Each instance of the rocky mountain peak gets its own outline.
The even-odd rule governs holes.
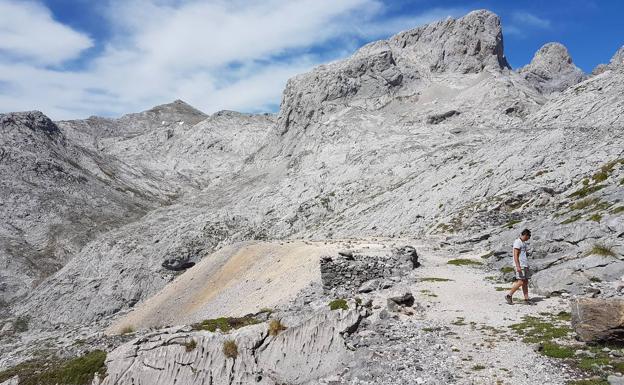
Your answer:
[[[471,73],[480,72],[485,68],[502,69],[510,67],[504,55],[503,40],[500,18],[495,14],[487,10],[477,10],[457,19],[450,18],[400,33],[392,37],[389,41],[410,52],[413,60],[427,63],[431,72],[448,72]]]
[[[600,64],[595,67],[592,72],[592,75],[598,75],[608,70],[619,68],[624,68],[624,46],[621,46],[616,52],[613,56],[608,64]]]
[[[531,62],[526,66],[519,69],[518,72],[541,93],[548,94],[562,91],[567,88],[584,80],[585,76],[582,70],[575,66],[567,49],[563,44],[556,42],[550,42],[541,47],[535,54]]]
[[[0,114],[0,127],[4,129],[16,127],[26,127],[35,132],[39,131],[48,134],[56,134],[60,132],[59,129],[55,123],[40,111],[29,111],[25,112],[17,112],[4,114]]]

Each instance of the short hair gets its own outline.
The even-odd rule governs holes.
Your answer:
[[[531,235],[531,231],[528,229],[524,229],[521,233],[521,235],[526,236],[526,235],[530,236]]]

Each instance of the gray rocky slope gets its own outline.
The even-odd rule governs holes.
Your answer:
[[[240,240],[259,239],[420,236],[443,235],[459,250],[474,247],[505,250],[522,226],[534,229],[533,249],[540,270],[535,281],[546,291],[580,290],[593,277],[607,280],[621,277],[624,225],[622,210],[624,68],[611,64],[598,75],[583,79],[565,54],[546,55],[551,49],[543,48],[531,64],[519,72],[511,70],[505,58],[499,17],[487,11],[476,11],[458,19],[448,19],[397,34],[387,40],[370,43],[345,60],[324,65],[288,80],[278,116],[222,112],[207,117],[180,102],[116,120],[100,119],[36,125],[42,146],[54,146],[55,138],[44,131],[47,124],[70,146],[86,156],[68,155],[93,181],[103,179],[101,190],[112,203],[122,193],[120,204],[144,205],[133,218],[131,208],[106,204],[119,220],[96,232],[64,213],[63,220],[79,229],[81,240],[61,258],[49,253],[55,265],[40,278],[63,266],[12,307],[12,312],[54,323],[78,323],[92,321],[130,307],[154,294],[175,276],[163,263],[167,260],[194,262],[224,244]],[[2,282],[10,282],[24,292],[37,283],[33,279],[18,281],[29,269],[15,264]],[[56,202],[45,194],[41,203],[13,205],[31,215],[50,215],[46,205]],[[27,219],[12,226],[17,241],[31,242]],[[613,256],[590,255],[595,242],[609,246]],[[100,185],[87,183],[68,196],[83,196]],[[91,164],[101,158],[110,169],[103,177]],[[12,169],[10,179],[26,185],[25,177]],[[493,267],[501,267],[500,252],[489,258]],[[101,213],[88,202],[71,206]],[[47,184],[35,181],[35,191],[47,192]],[[2,196],[20,195],[16,186]],[[44,233],[52,220],[41,218]],[[14,255],[2,248],[5,261]],[[121,181],[132,188],[114,188]],[[17,115],[3,115],[3,122]]]

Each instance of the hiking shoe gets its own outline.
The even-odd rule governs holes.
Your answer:
[[[513,305],[513,301],[511,296],[509,294],[505,295],[505,297],[506,302],[510,305]]]

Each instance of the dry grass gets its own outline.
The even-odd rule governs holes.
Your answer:
[[[238,350],[236,342],[230,339],[223,342],[223,352],[226,357],[235,359],[238,355]]]
[[[287,327],[278,319],[272,319],[269,324],[269,334],[272,336],[276,336],[282,331],[287,329]]]

